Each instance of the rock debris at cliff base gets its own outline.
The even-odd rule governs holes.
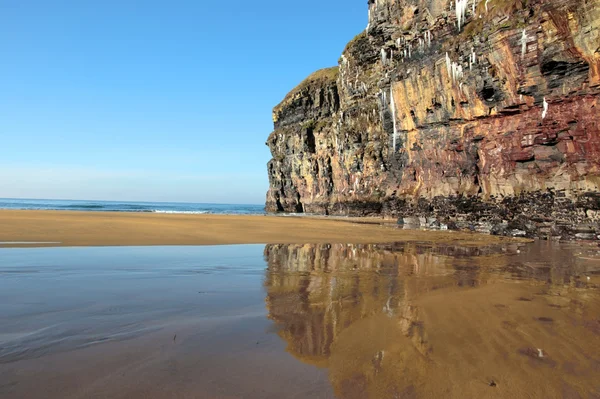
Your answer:
[[[273,111],[274,129],[267,141],[273,157],[268,166],[270,185],[266,202],[267,210],[353,216],[381,215],[399,218],[401,224],[432,228],[470,229],[494,234],[559,239],[598,240],[600,229],[600,0],[521,0],[455,1],[439,0],[369,1],[369,28],[349,42],[336,67],[315,72],[285,97]]]

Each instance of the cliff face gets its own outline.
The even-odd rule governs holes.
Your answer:
[[[600,0],[485,0],[477,1],[421,0],[369,1],[369,27],[346,46],[337,68],[316,72],[292,92],[274,110],[275,130],[267,141],[274,158],[268,164],[270,184],[266,205],[269,211],[302,212],[347,215],[381,214],[398,217],[408,224],[474,228],[499,234],[596,239],[600,214]]]

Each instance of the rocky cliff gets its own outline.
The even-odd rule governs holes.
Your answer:
[[[273,111],[275,129],[266,142],[274,156],[268,165],[270,184],[266,206],[269,211],[300,212],[343,215],[386,215],[400,218],[401,223],[431,227],[468,228],[508,235],[596,239],[599,232],[600,204],[600,0],[368,0],[369,25],[347,45],[337,67],[316,72],[294,89]]]

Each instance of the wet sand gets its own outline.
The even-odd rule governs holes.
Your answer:
[[[596,398],[600,393],[600,266],[580,257],[578,248],[540,242],[520,247],[505,247],[498,251],[487,249],[425,246],[410,244],[391,246],[270,246],[267,250],[270,268],[266,284],[269,315],[281,329],[279,334],[288,344],[288,351],[305,363],[327,368],[337,398]]]
[[[469,398],[591,398],[600,396],[600,261],[599,249],[542,242],[531,244],[507,243],[490,246],[465,246],[413,243],[387,244],[283,244],[201,247],[139,247],[0,249],[0,399],[35,398],[164,398]]]
[[[185,247],[49,248],[0,250],[0,399],[33,398],[64,399],[68,398],[155,399],[186,398],[279,398],[292,391],[296,397],[333,398],[326,371],[303,364],[285,353],[285,345],[273,331],[273,326],[266,316],[262,283],[265,266],[262,246]]]
[[[466,245],[482,245],[499,242],[507,239],[463,232],[433,232],[399,229],[393,221],[378,219],[338,219],[303,217],[261,216],[189,215],[166,214],[43,211],[14,211],[0,210],[0,246],[22,246],[29,242],[29,246],[139,246],[162,245],[211,245],[265,243],[366,243],[412,241],[451,242]]]

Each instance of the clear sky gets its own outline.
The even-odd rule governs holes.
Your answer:
[[[271,109],[297,84],[314,70],[335,65],[346,43],[367,26],[366,0],[263,0],[259,1],[149,0],[0,0],[0,197],[246,203],[263,203],[268,186],[266,164],[271,157],[264,141],[272,130]]]

